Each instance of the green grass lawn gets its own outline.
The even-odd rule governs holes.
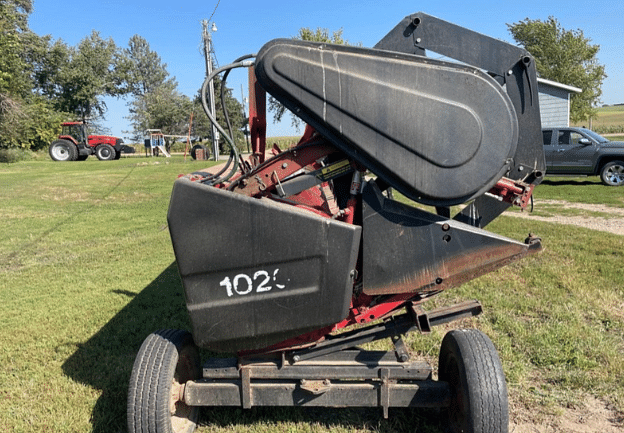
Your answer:
[[[624,188],[608,187],[602,184],[598,176],[576,177],[547,176],[543,182],[536,189],[534,195],[535,200],[562,200],[571,202],[593,204],[601,204],[613,207],[624,208]]]
[[[87,162],[55,163],[48,159],[0,165],[0,199],[3,223],[0,237],[0,432],[125,432],[127,385],[135,355],[146,335],[161,328],[190,328],[167,228],[166,215],[172,185],[178,174],[192,172],[209,164],[175,156],[170,159],[135,157],[102,163],[91,157]],[[481,299],[485,314],[457,325],[479,327],[492,338],[502,357],[512,401],[538,416],[559,413],[563,407],[582,404],[585,395],[595,395],[624,412],[624,271],[624,237],[548,223],[500,217],[489,229],[521,241],[530,231],[543,237],[544,252],[434,298],[431,307],[469,299]],[[439,431],[436,413],[390,410],[390,420],[383,421],[380,410],[308,409],[254,409],[204,408],[198,432],[366,432]],[[624,208],[624,188],[603,187],[596,179],[554,179],[537,188],[537,198],[599,203]],[[434,361],[446,327],[426,336],[410,335],[407,342],[412,352]]]

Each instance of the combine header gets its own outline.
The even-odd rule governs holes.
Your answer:
[[[252,104],[250,118],[254,153],[247,161],[240,158],[229,133],[217,126],[233,150],[230,159],[221,169],[193,173],[176,180],[167,217],[193,331],[158,331],[147,337],[136,359],[129,387],[128,422],[130,432],[192,432],[200,406],[287,406],[380,407],[387,418],[390,407],[438,407],[451,432],[507,431],[508,418],[506,380],[495,348],[484,334],[474,329],[449,331],[442,342],[437,380],[430,364],[412,359],[402,337],[408,332],[428,333],[432,327],[482,312],[477,300],[427,311],[421,305],[433,296],[542,249],[538,238],[530,237],[521,243],[483,230],[510,205],[525,206],[545,171],[534,60],[526,51],[421,13],[407,16],[372,49],[281,39],[270,41],[255,55],[245,56],[215,71],[204,83],[237,67],[250,67]],[[265,149],[265,95],[267,91],[308,124],[299,144],[285,151]],[[394,352],[364,350],[357,347],[379,339],[391,339]],[[199,361],[198,347],[235,355]],[[393,200],[392,189],[425,206],[414,207]],[[429,50],[458,62],[437,60],[425,55]],[[454,205],[464,205],[455,216],[450,210]]]

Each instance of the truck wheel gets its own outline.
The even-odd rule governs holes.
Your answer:
[[[78,156],[78,150],[74,144],[70,141],[60,139],[62,140],[57,140],[52,143],[49,148],[49,154],[51,158],[55,161],[75,161]]]
[[[195,144],[192,148],[190,152],[192,159],[197,159],[197,155],[196,151],[200,149],[204,151],[204,159],[208,159],[210,156],[210,152],[206,146],[199,144]]]
[[[201,368],[198,350],[188,332],[179,330],[163,330],[150,334],[144,341],[135,360],[130,380],[127,406],[128,428],[129,433],[190,433],[194,431],[199,413],[199,407],[190,407],[180,400],[180,387],[187,381],[201,378]]]
[[[620,161],[613,161],[608,163],[602,168],[600,176],[603,183],[608,186],[620,186],[624,184],[624,162]]]
[[[111,160],[115,159],[115,154],[116,154],[115,150],[111,145],[107,144],[101,144],[97,146],[95,151],[96,155],[99,160]]]
[[[439,380],[449,383],[451,390],[451,406],[446,409],[443,418],[447,424],[448,431],[455,433],[459,432],[470,433],[501,432],[508,432],[508,400],[504,373],[497,352],[490,339],[483,333],[475,329],[453,330],[445,335],[441,347],[439,359]]]

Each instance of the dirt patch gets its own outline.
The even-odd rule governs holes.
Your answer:
[[[561,206],[562,209],[576,209],[591,212],[598,212],[617,216],[613,218],[586,216],[556,216],[548,217],[535,215],[528,212],[508,212],[503,215],[508,216],[530,219],[582,227],[611,233],[624,236],[624,209],[611,207],[599,204],[570,203],[565,201],[547,200],[535,202],[535,206],[544,205],[554,205]]]
[[[624,430],[624,420],[621,414],[610,408],[607,404],[600,400],[591,396],[586,397],[583,407],[567,408],[563,408],[563,415],[548,417],[537,423],[531,419],[531,413],[520,411],[512,414],[513,419],[509,426],[509,433],[615,433],[622,433]]]

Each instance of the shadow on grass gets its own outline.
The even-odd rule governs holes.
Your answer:
[[[563,179],[549,178],[551,179],[546,179],[542,181],[541,185],[562,186],[583,186],[598,185],[602,185],[602,182],[599,180],[591,180],[586,178],[572,179],[565,178]]]
[[[101,393],[93,410],[91,420],[94,433],[126,432],[126,403],[128,384],[135,357],[144,339],[154,331],[167,328],[191,330],[184,301],[182,286],[175,261],[138,294],[117,290],[113,292],[133,298],[128,305],[86,342],[80,345],[77,350],[63,365],[63,372],[76,381],[88,385]],[[276,431],[292,430],[290,426],[281,429],[276,423],[300,423],[321,425],[329,429],[340,428],[386,432],[418,431],[435,433],[439,431],[439,414],[430,410],[416,410],[390,409],[390,420],[383,420],[381,409],[286,408],[256,408],[245,410],[238,408],[218,407],[203,409],[200,416],[200,426],[213,426],[231,431],[246,430],[258,423],[260,431],[266,431],[266,425],[273,425]]]
[[[190,324],[187,317],[182,286],[175,261],[139,293],[114,291],[133,298],[119,313],[86,342],[80,345],[76,351],[63,365],[63,372],[76,381],[88,385],[101,393],[93,411],[91,420],[94,433],[126,432],[126,403],[128,384],[135,357],[143,341],[150,333],[160,329],[169,328],[190,330]]]

